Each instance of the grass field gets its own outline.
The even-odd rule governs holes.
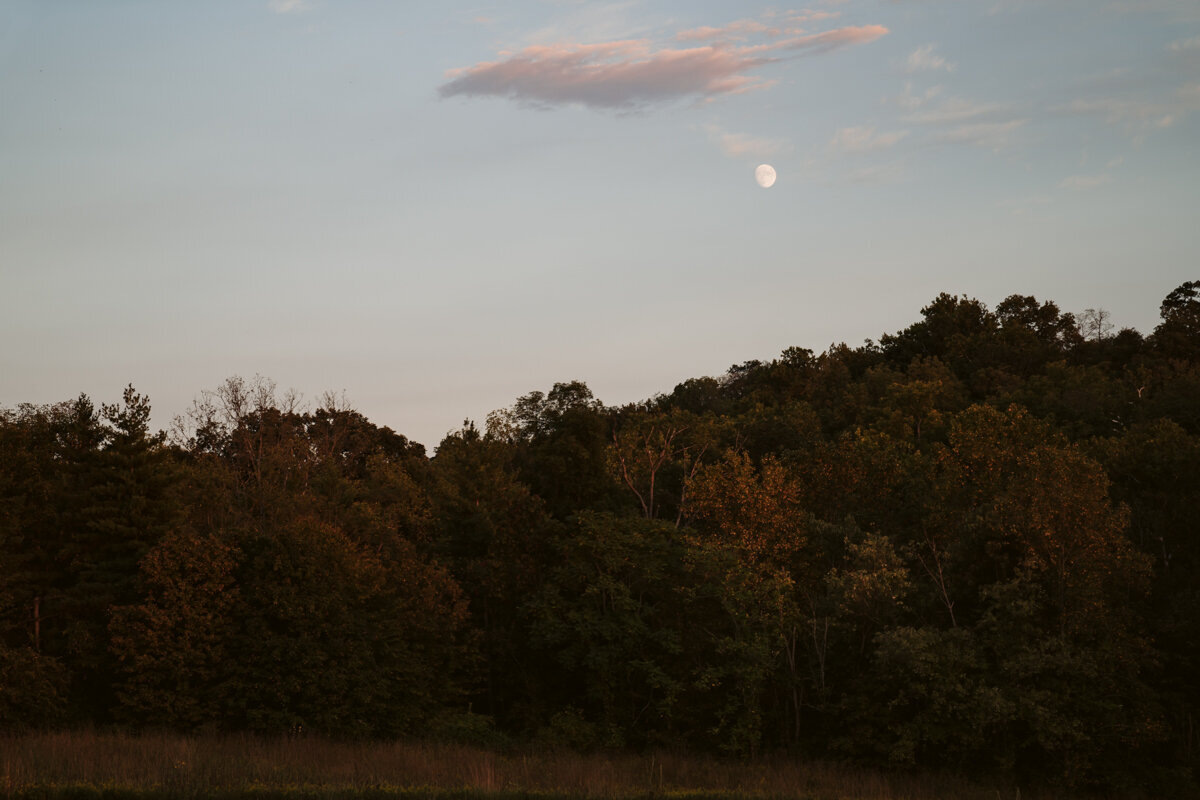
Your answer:
[[[683,797],[794,798],[798,800],[999,800],[1052,798],[1059,795],[980,786],[946,776],[887,774],[815,762],[770,757],[746,763],[668,754],[633,755],[581,754],[552,751],[503,754],[462,746],[421,743],[339,743],[310,738],[278,739],[243,736],[126,735],[114,733],[68,732],[0,737],[0,797],[57,800],[179,797],[340,798],[523,798],[527,797],[614,798]]]

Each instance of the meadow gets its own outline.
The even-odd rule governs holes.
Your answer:
[[[581,754],[560,750],[497,752],[459,745],[409,742],[335,742],[314,738],[77,732],[0,736],[0,793],[6,798],[93,800],[172,797],[211,798],[412,798],[503,800],[507,798],[793,798],[797,800],[902,800],[1031,798],[1049,800],[1060,795],[1008,787],[982,786],[948,775],[890,774],[823,762],[777,757],[732,761],[673,754]]]

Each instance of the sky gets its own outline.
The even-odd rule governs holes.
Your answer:
[[[368,417],[434,449],[445,434],[554,382],[582,380],[610,406],[639,401],[746,360],[776,358],[786,347],[854,346],[908,326],[941,291],[976,298],[992,307],[1013,293],[1054,301],[1065,311],[1108,310],[1116,326],[1152,332],[1165,294],[1200,274],[1200,2],[1182,0],[827,0],[787,6],[711,0],[457,2],[453,0],[5,0],[0,3],[0,407],[90,397],[112,403],[129,382],[151,399],[159,428],[229,376],[263,376],[313,402],[331,390]],[[778,182],[762,189],[753,177],[761,162],[775,166]]]

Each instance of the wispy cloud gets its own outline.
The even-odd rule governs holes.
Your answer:
[[[545,25],[528,33],[521,41],[521,45],[534,45],[562,42],[585,42],[590,43],[645,38],[658,26],[654,18],[639,11],[637,0],[620,0],[616,2],[568,2],[554,2],[553,4],[573,9]]]
[[[981,103],[959,98],[947,98],[934,105],[921,104],[921,110],[916,110],[905,116],[906,120],[918,124],[935,125],[958,124],[1001,115],[1005,112],[1005,107],[995,103]]]
[[[727,156],[734,158],[749,157],[764,158],[791,151],[792,145],[787,139],[759,137],[743,133],[728,132],[715,125],[707,125],[703,127],[708,134],[710,140],[716,143]]]
[[[1099,116],[1108,124],[1121,126],[1131,133],[1140,136],[1153,131],[1169,127],[1183,117],[1200,110],[1200,84],[1189,84],[1178,88],[1169,100],[1156,100],[1139,97],[1104,97],[1076,100],[1055,110],[1081,115]]]
[[[866,26],[851,26],[780,41],[776,47],[783,49],[818,53],[827,52],[850,45],[869,43],[889,33],[888,29],[881,25],[870,25]]]
[[[912,111],[928,104],[941,95],[943,90],[941,86],[932,86],[919,93],[914,93],[912,81],[905,82],[903,92],[893,101],[902,109]]]
[[[902,94],[893,101],[907,112],[900,117],[904,122],[929,128],[929,141],[938,144],[967,144],[997,151],[1007,149],[1012,143],[1016,132],[1031,121],[1028,117],[1018,116],[1011,107],[1001,103],[981,102],[963,98],[943,96],[941,86],[932,87],[922,93],[914,92],[912,82],[906,82]]]
[[[829,143],[828,148],[832,151],[847,154],[859,154],[889,149],[908,135],[908,131],[877,132],[874,126],[861,126],[844,128],[837,131]]]
[[[954,72],[956,65],[948,61],[943,57],[934,53],[935,45],[929,44],[917,48],[907,58],[905,64],[905,70],[910,73],[926,71],[941,71]]]
[[[1200,51],[1200,36],[1196,36],[1188,39],[1178,40],[1170,43],[1166,48],[1173,52],[1179,52]]]
[[[1107,184],[1111,182],[1111,175],[1107,174],[1100,174],[1098,175],[1075,175],[1064,178],[1059,184],[1059,188],[1078,191],[1094,189]]]
[[[705,26],[682,31],[675,35],[676,40],[684,41],[743,40],[753,35],[759,35],[778,36],[782,31],[763,22],[751,19],[742,19],[719,27]]]
[[[743,41],[754,36],[773,38],[802,36],[808,33],[802,26],[839,17],[841,12],[815,9],[789,11],[783,14],[768,13],[761,19],[747,18],[733,21],[720,26],[704,26],[685,30],[677,34],[675,38],[681,41]]]
[[[305,10],[307,7],[305,0],[270,0],[268,5],[270,10],[278,14],[283,14],[296,13]]]
[[[1145,101],[1114,98],[1101,98],[1096,99],[1072,101],[1065,110],[1078,114],[1102,116],[1109,124],[1124,124],[1143,130],[1169,127],[1176,119],[1176,113],[1172,108],[1164,104]]]
[[[890,184],[900,182],[905,176],[905,167],[899,163],[889,163],[866,166],[851,171],[846,177],[849,182],[860,184]]]
[[[935,135],[935,141],[948,144],[963,144],[985,148],[998,152],[1009,148],[1013,142],[1014,134],[1029,122],[1028,118],[989,122],[980,122],[953,126]]]
[[[794,25],[803,25],[813,22],[822,21],[840,16],[840,12],[820,9],[806,9],[802,10],[795,10],[789,11],[784,15],[789,24]]]
[[[703,100],[765,88],[774,83],[749,73],[790,53],[801,55],[817,54],[876,40],[889,32],[881,25],[844,27],[814,34],[777,38],[766,43],[735,45],[720,41],[689,48],[657,46],[647,39],[616,40],[591,44],[573,43],[528,46],[516,52],[502,52],[499,59],[447,72],[447,81],[437,90],[443,98],[455,96],[496,96],[535,106],[577,104],[600,109],[631,109],[692,98]],[[754,26],[743,23],[740,27],[748,32]]]

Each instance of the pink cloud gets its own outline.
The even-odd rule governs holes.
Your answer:
[[[832,11],[806,9],[804,10],[787,12],[786,17],[788,21],[794,24],[799,24],[835,18],[840,16],[840,12]]]
[[[764,34],[770,36],[779,36],[779,30],[757,20],[743,19],[718,27],[706,26],[683,31],[676,35],[676,39],[683,41],[710,41],[718,39],[741,39],[751,34]]]
[[[443,98],[454,96],[498,96],[533,105],[559,105],[576,103],[595,108],[628,109],[690,97],[706,99],[764,88],[773,83],[747,73],[776,59],[766,54],[772,51],[824,52],[845,46],[872,41],[889,32],[879,25],[845,28],[753,46],[713,44],[688,48],[653,47],[645,40],[628,40],[589,44],[562,44],[527,47],[515,53],[500,53],[503,58],[448,72],[439,93]]]
[[[587,45],[570,44],[528,47],[500,61],[486,62],[447,74],[450,80],[439,88],[441,96],[501,96],[534,104],[552,105],[574,103],[601,108],[622,108],[691,96],[709,97],[746,91],[766,85],[762,79],[744,74],[768,60],[739,49],[710,46],[692,48],[651,50],[644,41],[624,41]]]
[[[889,29],[881,25],[870,25],[868,26],[850,26],[782,41],[776,46],[784,49],[810,51],[814,53],[828,52],[846,46],[871,42],[889,33]]]

